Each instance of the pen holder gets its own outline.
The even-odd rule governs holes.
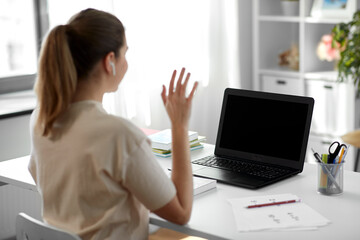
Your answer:
[[[343,164],[345,162],[333,164],[318,163],[318,186],[317,191],[322,194],[327,195],[338,195],[343,193]]]

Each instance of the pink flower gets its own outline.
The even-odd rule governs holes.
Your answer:
[[[328,34],[322,36],[321,40],[318,45],[317,50],[317,55],[319,58],[319,59],[323,61],[324,60],[328,61],[339,60],[340,58],[340,44],[337,44],[337,47],[333,48],[332,47],[332,35]]]

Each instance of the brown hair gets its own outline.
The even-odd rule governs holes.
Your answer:
[[[124,28],[120,20],[113,15],[109,13],[93,9],[86,9],[72,17],[67,24],[58,26],[51,30],[41,48],[38,75],[35,86],[35,90],[37,95],[39,106],[38,125],[42,127],[43,136],[47,136],[52,130],[53,125],[56,120],[68,107],[73,97],[79,79],[83,79],[87,77],[96,63],[104,57],[110,52],[114,52],[116,58],[119,54],[119,49],[125,44],[125,37]]]

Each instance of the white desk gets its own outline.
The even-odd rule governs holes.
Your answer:
[[[316,239],[360,239],[360,173],[344,171],[344,193],[339,196],[327,196],[321,195],[316,192],[317,177],[316,165],[305,164],[304,171],[300,174],[291,178],[257,190],[250,190],[218,183],[217,188],[196,196],[195,195],[192,216],[190,222],[184,226],[179,226],[168,222],[152,214],[150,220],[153,224],[174,229],[186,233],[206,237],[210,239],[290,239],[288,238],[301,240]],[[314,231],[276,232],[271,232],[267,231],[261,232],[240,233],[236,231],[235,222],[231,206],[228,204],[227,199],[258,195],[280,194],[283,193],[291,193],[300,197],[302,201],[331,221],[331,224]],[[11,160],[0,164],[0,181],[24,188],[29,189],[36,190],[35,185],[27,170],[28,157]],[[197,150],[190,153],[193,159],[213,153],[214,146],[206,144],[204,149]],[[159,158],[160,164],[165,167],[169,167],[172,160],[165,158]]]

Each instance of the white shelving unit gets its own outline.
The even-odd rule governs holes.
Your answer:
[[[351,82],[347,83],[340,83],[336,81],[338,73],[334,70],[335,62],[328,62],[319,60],[316,54],[316,48],[322,36],[330,33],[336,23],[350,21],[352,16],[348,18],[315,18],[310,16],[313,0],[299,0],[299,14],[295,16],[283,16],[280,0],[253,0],[253,6],[253,89],[263,91],[309,96],[315,98],[315,104],[307,157],[307,161],[314,162],[310,149],[313,148],[321,153],[327,153],[329,143],[335,140],[341,140],[340,136],[355,129],[355,89]],[[279,66],[279,54],[289,49],[295,43],[299,50],[299,69],[295,70]],[[347,157],[348,163],[344,167],[353,170],[353,161],[355,149],[350,150]],[[360,1],[357,0],[357,6],[360,6]]]

